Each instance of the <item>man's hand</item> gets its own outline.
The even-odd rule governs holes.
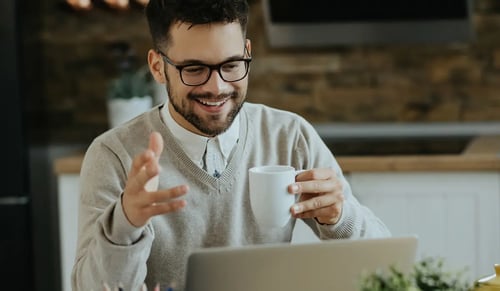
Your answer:
[[[122,200],[124,213],[131,224],[137,227],[145,226],[153,216],[167,213],[179,210],[186,205],[186,201],[182,199],[175,199],[187,193],[188,189],[188,185],[182,185],[172,188],[164,190],[158,190],[158,177],[160,170],[159,157],[163,149],[163,141],[161,135],[154,131],[150,136],[148,149],[136,156],[133,161],[132,167],[127,180]]]
[[[334,224],[338,222],[341,216],[344,198],[342,185],[341,181],[337,179],[334,169],[324,168],[326,169],[313,169],[302,172],[296,176],[296,183],[289,186],[288,191],[292,194],[300,195],[299,201],[291,207],[291,212],[294,217],[299,218],[316,218],[318,222],[325,224]]]

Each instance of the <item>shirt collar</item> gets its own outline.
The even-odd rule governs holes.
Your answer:
[[[199,165],[203,165],[203,158],[206,148],[207,143],[210,138],[193,133],[180,126],[172,117],[168,109],[168,102],[164,104],[161,110],[161,115],[167,127],[172,133],[178,143],[182,145],[186,153],[193,161]],[[240,120],[239,114],[238,114],[229,128],[223,133],[215,137],[216,140],[220,148],[224,158],[227,161],[231,153],[239,138]]]

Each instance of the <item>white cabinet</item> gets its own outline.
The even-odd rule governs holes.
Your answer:
[[[66,174],[58,176],[58,198],[59,220],[60,255],[61,273],[61,291],[71,291],[71,273],[76,252],[78,220],[78,204],[80,189],[79,178],[79,174]]]
[[[378,172],[376,173],[350,173],[349,178],[353,191],[360,201],[374,211],[386,224],[394,235],[415,234],[419,237],[418,259],[424,256],[442,256],[450,270],[462,270],[466,267],[469,281],[493,272],[493,265],[500,262],[500,172]]]

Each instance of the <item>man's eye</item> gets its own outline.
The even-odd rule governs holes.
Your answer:
[[[205,72],[208,69],[204,66],[186,66],[188,67],[184,67],[183,71],[186,73],[191,74],[197,74]]]
[[[233,62],[225,63],[222,67],[223,70],[228,71],[236,69],[241,66],[241,62],[239,61],[235,61]]]

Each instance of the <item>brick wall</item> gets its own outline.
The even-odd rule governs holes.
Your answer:
[[[385,45],[338,47],[324,49],[274,49],[269,47],[265,38],[260,0],[252,1],[249,33],[253,46],[253,55],[248,100],[267,104],[300,113],[312,122],[365,122],[500,121],[500,5],[497,0],[476,0],[474,6],[474,23],[476,38],[473,42],[464,44],[418,45]],[[115,74],[114,65],[110,57],[109,46],[118,40],[129,43],[145,63],[147,51],[151,44],[145,19],[140,8],[119,12],[100,7],[85,13],[74,12],[66,8],[59,0],[28,0],[36,9],[25,7],[25,17],[23,62],[26,86],[23,86],[27,100],[28,122],[32,142],[67,143],[86,143],[108,128],[105,90],[110,80]]]

